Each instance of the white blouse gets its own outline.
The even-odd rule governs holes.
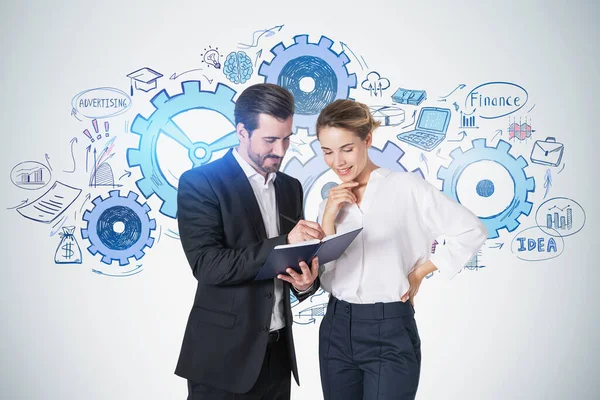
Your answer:
[[[414,268],[430,259],[440,272],[437,276],[454,277],[478,251],[488,237],[488,233],[484,225],[471,211],[448,197],[418,175],[410,172],[394,172],[385,168],[378,168],[371,173],[360,205],[344,203],[335,221],[336,234],[363,226],[363,230],[339,259],[321,266],[320,271],[321,286],[336,298],[354,303],[396,302],[409,290],[408,275]],[[432,242],[442,235],[446,238],[445,246],[431,255]],[[327,198],[320,205],[318,220],[321,224]]]

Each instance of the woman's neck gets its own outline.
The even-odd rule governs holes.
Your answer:
[[[369,159],[366,166],[364,168],[361,172],[354,180],[355,181],[359,183],[358,187],[362,187],[366,186],[369,180],[372,171],[380,167],[376,165]]]

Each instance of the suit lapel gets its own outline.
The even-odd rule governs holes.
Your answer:
[[[295,224],[280,216],[283,215],[296,220],[297,214],[293,207],[294,201],[293,197],[294,193],[290,190],[286,190],[282,177],[278,173],[278,176],[274,183],[275,189],[276,199],[279,215],[279,234],[287,234],[294,228]]]
[[[247,215],[251,221],[259,241],[267,238],[266,231],[259,206],[257,200],[250,183],[237,161],[232,154],[233,149],[232,147],[223,158],[225,162],[227,162],[232,180],[232,190],[236,193],[243,204],[247,212]]]

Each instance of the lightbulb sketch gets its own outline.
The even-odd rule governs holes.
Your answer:
[[[220,57],[222,57],[218,51],[218,47],[214,49],[209,46],[209,49],[204,49],[205,52],[201,55],[203,58],[202,62],[214,67],[214,68],[219,69],[221,68]]]

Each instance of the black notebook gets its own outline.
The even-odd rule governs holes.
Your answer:
[[[318,255],[320,265],[336,260],[341,256],[353,241],[363,228],[362,227],[351,231],[327,236],[320,241],[316,239],[299,243],[276,246],[269,255],[265,263],[255,278],[255,280],[273,279],[279,274],[283,274],[287,275],[286,270],[289,267],[300,273],[301,269],[299,265],[300,261],[305,261],[309,267],[313,258]]]

